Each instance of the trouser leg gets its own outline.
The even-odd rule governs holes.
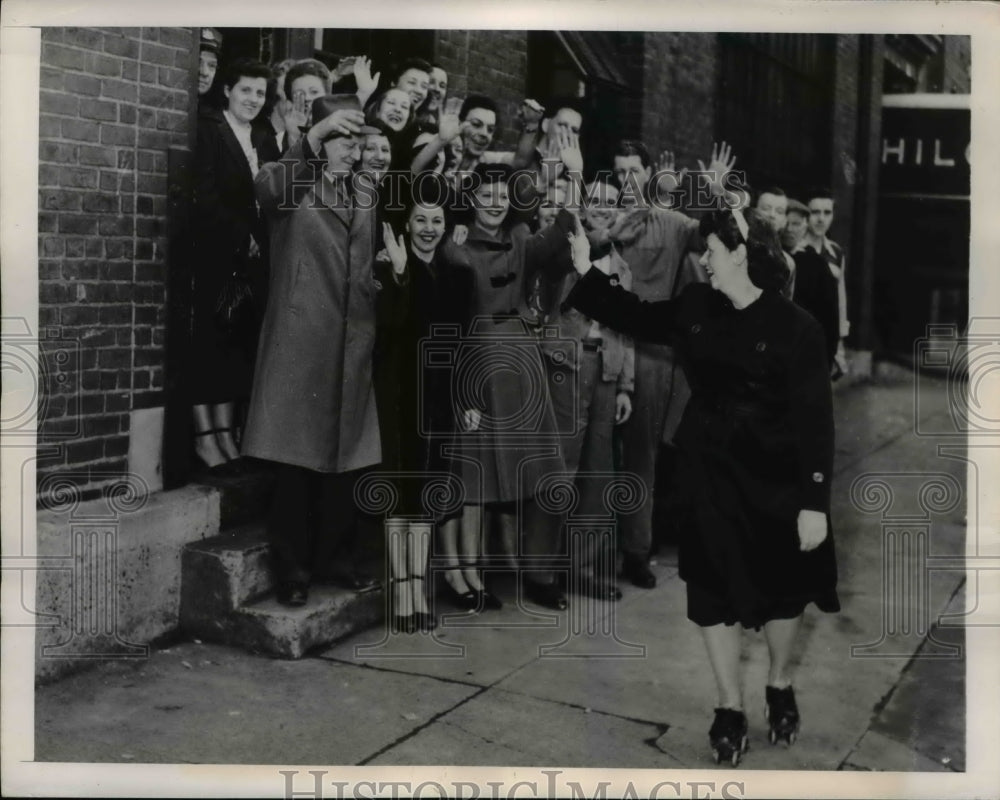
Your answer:
[[[591,396],[586,433],[580,458],[577,482],[581,503],[577,513],[585,517],[605,517],[611,513],[605,495],[613,465],[612,455],[616,390],[616,385],[612,382],[601,381],[599,372]],[[595,580],[614,583],[615,536],[597,528],[585,547],[579,551],[579,567],[612,564],[611,575],[594,575]]]
[[[622,552],[628,558],[648,560],[652,542],[652,518],[655,483],[655,463],[662,432],[667,399],[670,391],[671,365],[668,351],[663,348],[636,347],[635,384],[632,416],[623,427],[623,468],[639,477],[646,488],[643,503],[635,513],[621,515],[620,522]]]
[[[315,517],[313,504],[318,475],[312,471],[301,467],[278,463],[275,475],[275,488],[266,524],[267,535],[271,550],[272,564],[277,582],[308,582],[312,567],[310,554],[315,525]]]
[[[319,502],[318,528],[313,551],[315,571],[324,575],[351,574],[355,572],[359,541],[359,514],[354,497],[355,485],[365,470],[355,470],[348,472],[323,474],[321,482]]]

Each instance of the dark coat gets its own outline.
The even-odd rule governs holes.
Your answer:
[[[680,577],[729,598],[744,625],[757,626],[767,619],[767,610],[786,600],[814,601],[822,610],[839,610],[832,535],[808,554],[798,550],[797,515],[802,508],[829,513],[834,440],[831,391],[822,333],[817,322],[802,309],[776,293],[766,291],[746,309],[736,310],[724,295],[703,284],[692,284],[675,300],[647,303],[609,283],[609,279],[592,268],[573,291],[568,301],[589,316],[642,340],[676,344],[693,390],[675,439],[679,456],[677,492],[681,509]]]
[[[823,329],[828,364],[832,367],[840,336],[838,288],[837,280],[830,271],[824,259],[809,247],[792,254],[795,264],[793,301],[811,314]]]
[[[435,368],[436,336],[446,350],[467,332],[472,312],[472,274],[468,263],[451,262],[439,254],[429,264],[414,256],[408,245],[408,263],[404,277],[397,280],[389,263],[376,262],[377,306],[377,329],[374,359],[375,390],[378,407],[382,449],[381,472],[393,473],[399,500],[391,515],[422,515],[428,513],[423,498],[428,476],[453,473],[455,465],[442,450],[454,440],[457,416],[452,394],[453,369]],[[458,513],[459,506],[447,510]]]
[[[256,331],[252,327],[235,333],[219,330],[216,321],[216,305],[224,285],[235,270],[245,271],[252,282],[259,281],[263,262],[247,260],[251,235],[264,248],[264,227],[256,206],[252,170],[230,126],[221,113],[199,113],[195,159],[193,224],[195,261],[192,304],[191,386],[193,403],[223,403],[249,394]]]
[[[379,432],[372,381],[372,354],[375,336],[375,288],[372,270],[374,254],[373,210],[364,203],[357,204],[324,174],[304,136],[280,161],[265,165],[256,178],[257,197],[268,221],[271,247],[270,296],[262,327],[256,371],[243,446],[244,454],[325,472],[345,472],[380,462]]]

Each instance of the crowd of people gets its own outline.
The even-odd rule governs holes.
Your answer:
[[[422,59],[407,59],[382,76],[367,56],[344,57],[331,69],[318,60],[218,63],[220,32],[206,28],[202,35],[196,193],[196,264],[193,308],[195,453],[212,469],[248,456],[275,464],[275,492],[267,523],[279,603],[305,606],[311,584],[332,581],[361,592],[380,585],[357,566],[358,522],[376,477],[391,498],[381,513],[387,553],[391,629],[409,633],[433,631],[439,601],[475,614],[503,607],[482,566],[497,556],[519,569],[518,599],[561,611],[571,602],[565,572],[580,595],[611,603],[622,597],[618,577],[646,590],[657,584],[649,563],[664,514],[654,515],[654,485],[668,483],[667,513],[687,587],[689,618],[701,628],[721,696],[711,734],[718,757],[738,761],[747,739],[739,676],[740,630],[763,629],[772,655],[767,692],[773,736],[793,739],[798,721],[789,669],[799,619],[809,603],[829,612],[839,610],[829,512],[833,435],[830,383],[845,371],[843,340],[847,333],[843,250],[826,236],[835,211],[833,196],[819,189],[797,201],[775,186],[753,193],[724,142],[695,170],[677,170],[670,152],[654,160],[642,142],[623,139],[608,156],[613,168],[587,181],[579,140],[588,134],[585,113],[575,99],[523,100],[514,151],[491,149],[501,124],[497,102],[484,94],[450,97],[446,70]],[[598,518],[615,475],[632,475],[643,487],[635,504],[617,514],[617,537],[589,537],[586,547],[567,547],[568,505],[552,501],[552,486],[575,484],[576,515]]]

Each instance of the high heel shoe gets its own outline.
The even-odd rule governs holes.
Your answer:
[[[418,611],[413,614],[415,622],[416,628],[422,632],[429,632],[437,628],[438,624],[436,616],[431,613]],[[419,580],[421,583],[425,580],[423,575],[411,575],[409,579],[415,581]]]
[[[500,610],[503,606],[503,602],[495,595],[485,588],[475,591],[478,606],[489,610]]]
[[[246,470],[246,461],[240,453],[236,444],[233,440],[233,445],[237,452],[237,456],[229,457],[224,449],[220,447],[220,451],[226,459],[226,464],[230,470],[238,474],[243,474]],[[231,434],[232,430],[229,426],[215,429],[216,434]]]
[[[463,593],[457,592],[445,579],[446,593],[445,598],[452,604],[463,610],[470,611],[477,610],[480,606],[480,601],[476,593],[470,590]]]
[[[204,457],[198,453],[197,447],[194,448],[194,455],[205,467],[209,472],[219,472],[229,463],[225,456],[216,444],[217,449],[219,449],[219,454],[223,459],[220,463],[213,465],[206,461]],[[197,439],[208,436],[214,436],[219,430],[214,428],[208,430],[196,432],[193,436]]]
[[[391,612],[389,617],[390,629],[390,633],[400,633],[411,634],[417,631],[418,623],[417,615],[412,612],[405,615],[399,615],[396,611],[395,593],[390,593],[390,604]],[[405,578],[390,578],[390,585],[408,582],[411,578],[407,577]]]
[[[526,579],[524,586],[527,597],[539,605],[556,610],[565,610],[568,606],[567,597],[556,581],[544,584],[534,582]]]
[[[465,601],[470,603],[470,607],[477,610],[498,610],[502,609],[503,605],[502,601],[495,595],[483,586],[480,588],[471,588],[467,594],[472,596],[471,600]],[[476,570],[477,582],[482,581],[477,562],[468,562],[462,565],[462,570]]]

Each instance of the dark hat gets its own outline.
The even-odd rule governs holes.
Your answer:
[[[210,51],[218,54],[222,44],[222,35],[217,29],[208,27],[202,27],[200,35],[200,50]]]
[[[359,100],[356,94],[332,94],[316,98],[312,103],[311,112],[313,124],[328,117],[334,112],[347,109],[352,110],[363,111]],[[360,127],[359,133],[363,135],[378,134],[382,133],[381,129],[365,124]],[[332,139],[344,135],[339,133],[333,133],[325,139]],[[302,127],[303,132],[307,132],[309,127]]]
[[[793,198],[788,198],[787,205],[787,212],[797,212],[808,218],[811,213],[808,207],[801,202]]]

